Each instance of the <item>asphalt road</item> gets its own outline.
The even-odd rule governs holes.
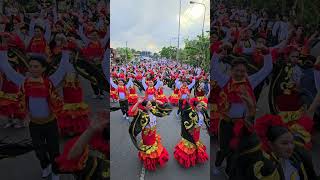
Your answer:
[[[0,180],[43,180],[41,177],[41,169],[40,164],[36,157],[34,152],[32,152],[13,158],[0,160]],[[93,92],[90,85],[87,80],[82,79],[81,82],[83,86],[84,95],[84,99],[86,103],[88,103],[92,112],[97,112],[95,111],[103,109],[107,108],[106,99],[102,100],[91,99]],[[28,128],[18,129],[11,129],[13,128],[6,129],[0,128],[0,139],[7,136],[14,141],[17,140],[21,140],[26,138],[30,138]],[[73,177],[70,175],[62,175],[60,179],[63,180],[73,180]],[[60,148],[63,149],[63,144],[67,139],[61,139],[60,141],[61,143]],[[1,119],[0,124],[1,128],[5,121]],[[50,176],[46,179],[50,180]]]
[[[209,179],[209,161],[203,164],[187,169],[181,167],[173,157],[174,148],[181,138],[180,133],[180,123],[176,117],[176,108],[169,116],[157,119],[157,132],[161,135],[163,144],[169,154],[169,160],[165,167],[152,172],[144,170],[143,166],[138,157],[138,150],[136,149],[131,141],[128,131],[129,124],[128,121],[123,118],[120,110],[112,113],[111,114],[111,179],[120,180],[173,180],[177,179],[190,180],[202,179],[201,180]],[[201,141],[206,145],[208,154],[210,157],[210,150],[209,146],[210,140],[206,130],[201,130]],[[167,96],[171,95],[172,90],[167,88],[164,91]],[[111,106],[119,106],[115,103],[112,103]]]

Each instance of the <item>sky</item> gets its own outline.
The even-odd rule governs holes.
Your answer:
[[[111,48],[126,47],[126,41],[128,48],[139,50],[155,52],[159,52],[163,46],[173,46],[177,46],[179,10],[179,0],[111,0],[110,8]],[[196,35],[201,35],[204,11],[204,6],[197,4],[190,4],[188,0],[181,0],[181,12],[180,47],[184,46],[183,40],[188,38],[192,39],[196,37]],[[210,16],[210,9],[209,5],[210,0],[193,0],[196,2],[204,3],[206,6],[206,17],[204,31],[208,31],[210,22],[209,20]]]

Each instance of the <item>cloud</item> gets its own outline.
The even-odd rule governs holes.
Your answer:
[[[154,52],[159,51],[164,46],[177,45],[179,8],[179,0],[111,0],[110,8],[111,20],[110,26],[111,30],[111,45],[113,48],[120,47],[125,47],[127,40],[128,44],[128,47],[140,50],[148,50]],[[181,11],[181,21],[180,46],[183,46],[183,39],[194,37],[201,34],[204,9],[202,5],[191,4],[186,0],[182,0]],[[205,30],[209,30],[209,0],[198,0],[198,2],[202,2],[206,4],[207,8],[206,17]]]

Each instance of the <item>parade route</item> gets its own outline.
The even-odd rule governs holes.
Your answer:
[[[204,164],[195,166],[188,169],[181,167],[173,157],[174,148],[181,138],[180,135],[180,123],[175,115],[177,108],[175,108],[168,117],[158,118],[157,125],[157,130],[162,138],[163,145],[167,150],[169,154],[169,160],[164,168],[160,168],[153,172],[148,171],[143,168],[142,164],[138,158],[138,150],[136,149],[131,141],[128,131],[129,123],[122,116],[121,111],[112,112],[110,116],[111,129],[111,179],[124,180],[160,180],[167,179],[165,180],[182,179],[187,180],[208,179],[210,166],[208,161]],[[202,127],[200,140],[204,143],[207,148],[207,152],[209,156],[210,150],[209,145],[210,139],[204,126]],[[171,89],[165,87],[164,92],[167,97],[172,93]],[[118,106],[118,103],[111,103],[111,106]]]

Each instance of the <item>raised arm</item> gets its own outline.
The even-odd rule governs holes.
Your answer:
[[[188,85],[188,89],[191,89],[195,84],[195,79],[193,78],[191,83]]]
[[[161,80],[160,81],[159,77],[157,77],[157,82],[155,86],[155,87],[158,91],[158,87],[159,88],[161,84],[163,84]]]
[[[33,18],[31,18],[31,21],[29,27],[29,36],[32,37],[34,36],[34,31],[35,23],[35,19]]]
[[[126,88],[128,88],[132,85],[133,85],[132,79],[131,77],[126,85]]]
[[[0,51],[0,69],[6,76],[6,77],[16,85],[19,87],[22,85],[25,79],[26,78],[22,75],[16,72],[11,66],[8,61],[8,58],[7,51]]]
[[[176,88],[180,89],[181,85],[181,81],[180,83],[179,79],[178,77],[175,81],[175,84]]]
[[[142,84],[145,90],[148,88],[148,87],[145,81],[145,77],[143,77],[142,82]]]
[[[109,80],[108,76],[109,78],[110,76],[110,49],[107,49],[104,54],[102,62],[102,69],[104,73],[106,79]]]
[[[100,40],[101,45],[104,47],[105,47],[110,37],[110,32],[108,27],[107,30],[107,31],[103,39]]]
[[[270,54],[264,56],[264,65],[258,72],[254,74],[249,77],[249,80],[253,88],[254,88],[262,82],[271,72],[273,68],[272,57]]]
[[[230,77],[222,73],[222,72],[219,66],[219,61],[218,63],[219,59],[218,54],[214,53],[211,60],[210,77],[211,78],[213,79],[211,80],[216,80],[218,85],[218,86],[222,88],[228,81],[230,78]]]
[[[113,88],[117,89],[118,87],[114,82],[112,78],[110,76],[110,84]]]
[[[45,32],[44,37],[48,44],[50,42],[51,34],[51,26],[49,20],[46,20],[45,25]]]
[[[83,30],[83,26],[80,26],[79,29],[78,34],[83,42],[85,43],[85,47],[86,45],[87,47],[90,41],[84,34]]]
[[[49,78],[52,82],[54,86],[57,86],[63,79],[67,71],[67,70],[70,66],[69,64],[70,52],[66,51],[64,51],[63,50],[62,55],[61,61],[58,68],[55,73],[52,74]]]

